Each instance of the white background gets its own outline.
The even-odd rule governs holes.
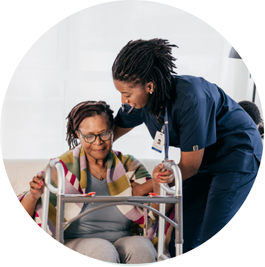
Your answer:
[[[171,49],[176,59],[177,73],[200,76],[219,86],[236,101],[247,100],[252,100],[253,86],[253,81],[243,60],[239,59],[229,58],[231,46],[228,41],[208,24],[196,17],[182,10],[158,3],[143,1],[118,1],[94,6],[75,13],[52,26],[47,28],[27,49],[25,54],[15,70],[7,90],[3,107],[1,127],[2,153],[4,159],[48,158],[60,155],[69,149],[65,140],[66,132],[66,117],[70,110],[78,103],[85,100],[104,100],[109,103],[115,114],[119,108],[121,103],[120,95],[113,85],[111,69],[114,60],[120,50],[129,40],[146,39],[157,37],[168,39],[172,44],[176,44],[180,47]],[[152,140],[145,125],[141,125],[114,143],[114,149],[131,154],[138,158],[154,158],[163,159],[163,155],[151,149]],[[178,162],[175,155],[173,159]],[[170,153],[174,151],[171,147]]]
[[[239,265],[243,266],[262,265],[263,260],[265,231],[264,230],[264,202],[263,195],[264,181],[262,175],[264,167],[262,163],[259,174],[249,197],[244,205],[230,223],[218,234],[206,243],[195,250],[175,259],[166,262],[173,266],[189,266],[193,264],[197,266],[230,266]],[[227,1],[187,0],[185,1],[164,1],[162,2],[184,10],[201,19],[218,32],[236,48],[251,72],[263,101],[264,97],[264,81],[263,77],[264,71],[263,63],[265,59],[263,48],[265,47],[264,36],[264,21],[262,1],[244,1],[231,0]],[[0,12],[2,38],[0,51],[1,55],[1,107],[3,103],[4,96],[14,73],[24,56],[36,41],[48,30],[62,20],[76,12],[93,5],[100,3],[100,1],[74,1],[48,0],[44,2],[36,1],[10,1],[1,4]],[[65,248],[42,232],[21,208],[15,197],[1,162],[2,185],[1,204],[1,229],[4,235],[1,240],[4,245],[2,249],[1,262],[15,265],[27,262],[27,266],[46,266],[48,255],[52,255],[53,265],[58,264],[71,267],[75,264],[92,264],[96,261],[87,258]],[[2,145],[13,148],[17,144],[2,139]],[[14,126],[22,122],[12,118]],[[13,109],[19,111],[14,105]],[[27,147],[31,148],[30,142]]]

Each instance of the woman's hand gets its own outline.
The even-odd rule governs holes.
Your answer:
[[[36,200],[38,200],[40,198],[44,191],[44,177],[45,175],[43,171],[39,172],[36,177],[35,175],[32,180],[29,184],[30,185],[30,189],[31,197]]]
[[[172,172],[168,170],[163,170],[164,166],[164,164],[162,163],[160,164],[154,168],[153,173],[152,181],[153,183],[153,192],[157,194],[158,195],[160,195],[160,183],[166,183],[170,184],[174,180],[174,176]],[[157,203],[152,203],[151,207],[152,207],[157,210],[159,210],[159,204]],[[166,204],[166,213],[168,212],[171,207],[172,209],[172,204]],[[158,215],[154,213],[154,217],[158,217]],[[173,162],[175,161],[170,161]]]
[[[160,164],[154,168],[152,176],[154,178],[152,179],[153,185],[153,192],[157,194],[160,194],[160,183],[165,183],[169,184],[174,180],[174,176],[172,172],[168,170],[163,170],[164,166],[164,164],[162,163]],[[173,162],[172,160],[171,162]]]
[[[30,216],[33,217],[34,213],[35,213],[35,209],[37,202],[43,193],[44,191],[44,172],[42,171],[37,174],[37,176],[34,176],[32,180],[29,184],[30,185],[30,189],[24,196],[21,201],[22,206],[23,206]]]

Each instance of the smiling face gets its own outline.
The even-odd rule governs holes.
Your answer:
[[[153,84],[152,82],[148,83],[147,82],[144,86],[142,85],[133,86],[133,83],[127,83],[122,81],[116,80],[114,80],[114,84],[116,88],[121,94],[121,102],[129,105],[134,108],[139,109],[145,106],[149,101],[150,96],[150,92],[154,92]]]
[[[80,142],[84,148],[87,158],[89,162],[94,161],[92,162],[105,160],[110,152],[111,152],[113,140],[113,134],[110,139],[111,140],[103,141],[101,140],[99,136],[97,136],[95,141],[92,143],[87,143],[79,133],[77,130],[78,139],[79,137]],[[83,135],[94,134],[96,135],[108,131],[112,130],[110,129],[109,128],[105,116],[96,115],[94,116],[85,118],[80,124],[78,129]]]

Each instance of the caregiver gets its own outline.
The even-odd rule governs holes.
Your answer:
[[[115,121],[114,139],[117,139],[138,125],[145,123],[153,139],[157,134],[163,136],[165,116],[168,116],[169,145],[181,148],[181,159],[179,163],[183,178],[184,242],[183,252],[187,252],[206,241],[222,229],[235,214],[243,203],[247,196],[253,184],[258,171],[262,153],[262,143],[259,133],[255,124],[245,111],[218,86],[207,81],[203,78],[184,75],[179,77],[174,71],[175,65],[173,61],[177,60],[171,54],[172,47],[177,47],[163,39],[141,40],[129,41],[126,46],[120,51],[112,66],[112,75],[116,89],[120,92],[123,106],[118,112]],[[170,243],[171,256],[174,256],[174,233]]]

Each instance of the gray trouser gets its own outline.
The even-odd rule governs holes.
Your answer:
[[[119,239],[112,243],[104,239],[98,238],[81,238],[65,240],[65,246],[74,250],[84,255],[100,260],[110,262],[118,263],[135,264],[148,263],[157,261],[157,253],[152,243],[148,238],[140,236],[128,236]]]

